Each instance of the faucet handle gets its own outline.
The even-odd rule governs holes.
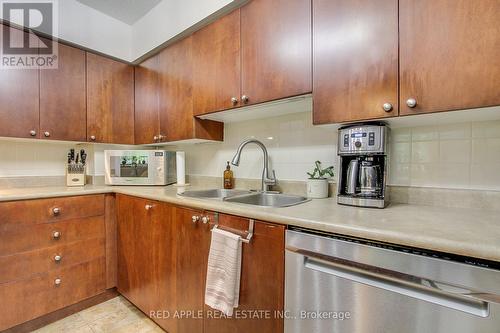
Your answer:
[[[277,183],[276,175],[275,170],[272,171],[273,174],[272,178],[267,178],[266,176],[265,183],[268,185],[276,185]]]

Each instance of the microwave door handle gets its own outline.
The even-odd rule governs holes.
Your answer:
[[[449,292],[408,281],[395,277],[379,273],[375,270],[367,270],[348,264],[352,262],[344,260],[337,262],[305,255],[304,260],[304,265],[306,268],[377,288],[393,292],[460,311],[484,318],[489,316],[489,304],[487,302],[462,295]],[[431,285],[444,284],[416,277],[412,277],[411,280],[418,281],[426,281]]]

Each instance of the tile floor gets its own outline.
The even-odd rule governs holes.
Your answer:
[[[109,333],[162,333],[163,331],[153,322],[123,297],[116,297],[108,301],[89,308],[46,326],[35,331],[35,333]]]

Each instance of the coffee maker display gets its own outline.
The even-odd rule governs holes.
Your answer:
[[[384,208],[388,203],[388,197],[386,193],[386,173],[388,161],[387,146],[387,140],[389,129],[384,123],[363,123],[344,126],[339,129],[339,136],[338,153],[340,160],[339,180],[337,201],[340,204],[364,207]]]

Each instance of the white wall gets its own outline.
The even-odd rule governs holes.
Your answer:
[[[135,60],[185,30],[234,1],[232,0],[206,0],[202,1],[198,0],[163,0],[147,14],[133,25],[132,34],[132,58]]]
[[[130,62],[134,61],[155,48],[214,13],[233,2],[241,2],[245,0],[163,0],[132,26],[104,14],[75,0],[58,0],[58,33],[56,37],[111,56]]]
[[[124,23],[80,3],[75,0],[58,0],[58,27],[55,36],[64,40],[128,61],[132,61],[132,26]],[[2,12],[2,18],[9,21],[9,17],[4,17]],[[45,30],[40,32],[47,33]]]

